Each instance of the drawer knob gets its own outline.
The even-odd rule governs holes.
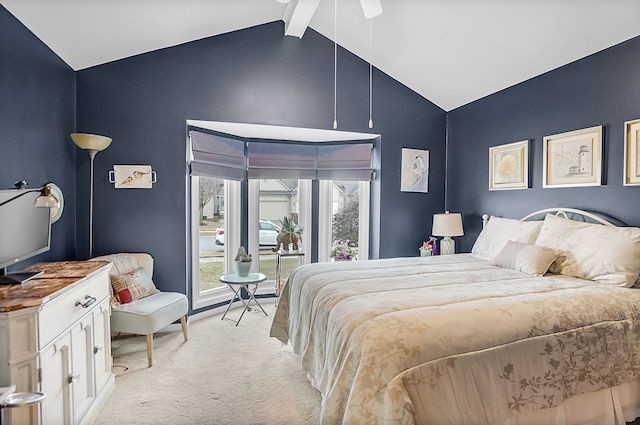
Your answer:
[[[96,302],[97,300],[96,298],[89,295],[86,295],[85,298],[86,301],[83,303],[79,301],[76,301],[75,306],[82,306],[83,308],[87,308]]]
[[[69,375],[68,378],[68,383],[70,384],[79,380],[80,376],[81,375]]]
[[[96,354],[104,349],[102,348],[104,347],[99,346],[95,346],[93,351],[94,353],[95,354]]]

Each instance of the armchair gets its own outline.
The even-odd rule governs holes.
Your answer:
[[[152,280],[153,270],[153,257],[146,253],[118,253],[94,258],[93,260],[111,261],[113,265],[110,271],[112,294],[111,331],[116,332],[122,332],[146,336],[148,364],[152,368],[153,360],[153,334],[179,319],[181,323],[184,340],[188,342],[186,315],[188,311],[188,301],[185,295],[177,292],[162,292],[157,290]]]

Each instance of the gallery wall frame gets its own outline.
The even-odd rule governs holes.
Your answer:
[[[640,119],[625,122],[624,151],[624,167],[623,184],[626,186],[640,185]]]
[[[601,125],[543,137],[543,188],[552,188],[586,186],[600,186],[602,177],[602,139],[603,129]]]
[[[429,160],[429,151],[425,150],[406,148],[402,148],[401,183],[401,191],[406,192],[417,192],[428,193]]]
[[[530,139],[516,142],[495,146],[489,148],[489,190],[503,190],[526,189],[529,187],[529,151]]]

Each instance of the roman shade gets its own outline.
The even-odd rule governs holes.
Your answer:
[[[213,177],[234,180],[244,180],[246,176],[244,141],[196,131],[189,131],[190,147],[190,166],[192,175]]]
[[[372,143],[360,143],[356,144],[322,145],[318,146],[318,153],[317,176],[317,180],[345,180],[368,181],[372,179],[372,151],[373,147]]]
[[[253,179],[269,179],[273,178],[296,179],[316,179],[317,147],[313,145],[290,143],[249,142],[247,151],[248,163],[248,178]]]
[[[372,156],[373,144],[371,140],[307,141],[260,139],[246,139],[239,136],[229,136],[193,130],[189,130],[190,154],[190,169],[192,175],[206,176],[233,180],[256,179],[299,179],[369,181],[372,177]]]
[[[248,142],[247,156],[248,160],[248,179],[284,178],[293,179],[346,180],[367,181],[371,179],[372,173],[371,158],[373,146],[371,142],[360,141],[356,143],[336,142],[312,142],[308,143],[300,142]]]

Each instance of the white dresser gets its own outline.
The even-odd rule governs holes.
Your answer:
[[[112,363],[110,337],[109,271],[110,263],[89,261],[73,261],[69,262],[41,263],[32,265],[27,270],[43,270],[44,274],[23,284],[0,286],[0,386],[16,385],[16,392],[37,391],[45,393],[45,399],[39,404],[16,408],[5,409],[5,418],[9,424],[36,424],[40,425],[85,424],[91,423],[112,392],[115,380],[111,370]]]

